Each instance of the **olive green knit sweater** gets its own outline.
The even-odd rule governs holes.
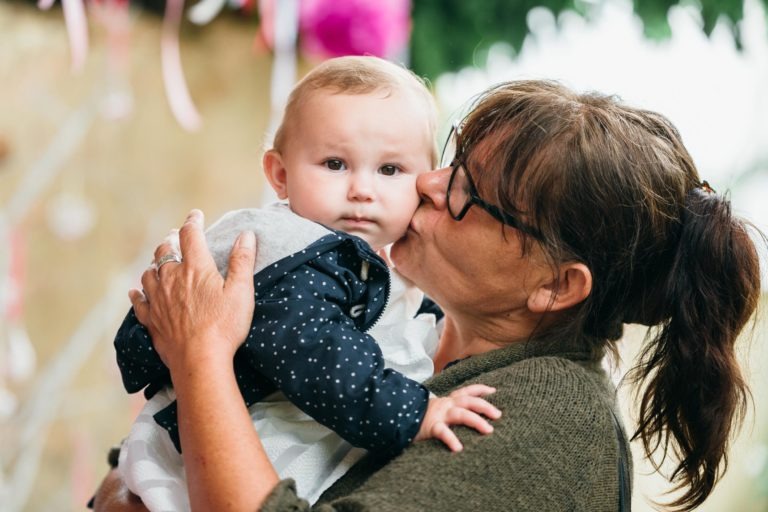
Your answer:
[[[494,422],[494,433],[484,436],[466,428],[455,429],[465,448],[461,453],[451,453],[438,441],[417,442],[388,463],[365,458],[330,489],[312,510],[326,512],[335,510],[354,511],[372,510],[455,511],[617,511],[618,507],[618,441],[612,417],[615,392],[599,363],[584,350],[555,348],[538,341],[516,344],[461,361],[432,378],[426,385],[439,396],[466,384],[481,383],[496,387],[498,391],[488,399],[503,411],[503,417]],[[308,503],[296,497],[292,481],[286,480],[276,487],[261,510],[268,511],[310,510]]]

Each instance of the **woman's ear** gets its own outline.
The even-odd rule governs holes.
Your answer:
[[[542,284],[529,295],[527,304],[530,311],[537,313],[564,310],[574,306],[585,300],[592,290],[592,275],[588,267],[582,263],[572,262],[560,266],[558,277]]]
[[[276,149],[271,149],[266,151],[263,157],[263,167],[266,178],[276,193],[279,199],[285,199],[288,197],[287,176],[287,171],[283,163],[281,154]]]

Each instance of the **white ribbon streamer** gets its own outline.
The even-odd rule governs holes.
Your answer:
[[[71,65],[73,72],[78,72],[83,69],[88,51],[89,42],[88,37],[88,30],[84,4],[83,0],[62,0],[62,5],[70,44],[71,56]],[[42,10],[50,10],[56,0],[38,0],[37,7]]]
[[[62,5],[70,43],[72,70],[77,73],[83,69],[88,51],[88,29],[83,0],[62,0]]]
[[[199,25],[204,25],[208,23],[216,16],[220,13],[227,1],[228,0],[201,0],[188,11],[188,19],[192,22]]]
[[[195,131],[201,128],[202,120],[191,98],[183,73],[181,62],[179,44],[179,30],[183,8],[184,0],[167,0],[165,14],[163,22],[161,41],[161,49],[162,69],[166,94],[173,114],[182,127],[190,131]]]

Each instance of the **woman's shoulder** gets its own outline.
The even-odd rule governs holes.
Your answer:
[[[583,410],[587,406],[602,409],[607,413],[611,411],[605,407],[612,405],[614,401],[615,391],[599,361],[587,360],[573,360],[568,358],[555,356],[542,356],[522,360],[477,376],[474,380],[497,388],[498,399],[509,403],[503,405],[508,406],[528,408],[543,408],[551,411],[553,407],[568,407],[577,402]]]
[[[617,441],[612,412],[615,405],[615,392],[598,362],[576,361],[561,357],[545,356],[526,359],[483,375],[477,380],[498,389],[490,400],[503,411],[503,417],[494,422],[494,433],[486,439],[478,439],[470,433],[461,440],[468,444],[478,444],[478,453],[499,458],[499,464],[518,475],[519,483],[528,489],[542,481],[550,482],[548,491],[536,498],[543,501],[552,500],[551,508],[607,510],[618,496]],[[531,497],[513,493],[512,499],[528,504]],[[549,493],[559,494],[558,498],[552,497]]]
[[[560,357],[548,357],[526,359],[476,375],[462,384],[478,382],[494,386],[498,390],[487,399],[502,409],[503,417],[493,422],[494,430],[490,435],[481,435],[468,428],[458,426],[455,430],[465,449],[459,454],[451,454],[437,441],[418,442],[373,475],[347,500],[365,502],[370,508],[392,509],[392,489],[397,489],[400,496],[407,496],[412,509],[496,510],[615,510],[618,499],[618,479],[616,441],[609,408],[600,400],[599,372],[590,365]]]

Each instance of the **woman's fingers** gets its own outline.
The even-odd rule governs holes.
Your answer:
[[[163,240],[163,243],[169,244],[171,248],[175,253],[180,254],[179,232],[179,228],[173,228],[169,232]]]
[[[153,262],[155,266],[159,269],[160,266],[162,266],[162,259],[170,255],[177,254],[178,256],[178,252],[170,241],[164,240],[155,249]]]
[[[189,354],[213,353],[226,355],[227,351],[222,348],[222,342],[233,354],[249,331],[254,307],[253,280],[256,242],[254,233],[243,233],[237,240],[231,252],[227,280],[222,278],[210,253],[203,231],[203,213],[198,210],[192,210],[178,234],[180,248],[176,250],[173,232],[155,249],[155,264],[142,275],[143,294],[137,290],[129,293],[137,317],[149,330],[157,353],[168,367],[184,363],[184,357]]]
[[[149,510],[144,505],[139,497],[135,495],[129,490],[117,469],[112,469],[103,480],[96,492],[94,499],[93,508],[94,512],[115,512],[119,511],[128,512],[140,512]]]
[[[142,274],[141,278],[141,282],[144,292],[145,297],[148,301],[153,296],[153,292],[157,289],[158,285],[158,275],[155,267],[151,266]]]
[[[134,312],[139,322],[145,325],[150,322],[149,307],[145,294],[141,291],[137,289],[129,289],[128,295],[134,309]]]
[[[237,239],[230,254],[227,278],[225,283],[225,287],[229,287],[235,284],[245,286],[252,291],[253,285],[253,276],[256,254],[256,238],[253,232],[247,231],[240,234]]]
[[[182,258],[186,260],[190,260],[205,265],[210,264],[213,260],[206,242],[203,229],[204,225],[204,213],[200,210],[195,209],[190,211],[186,219],[179,232],[179,241]]]

